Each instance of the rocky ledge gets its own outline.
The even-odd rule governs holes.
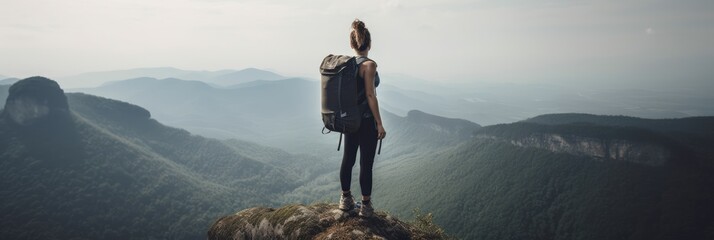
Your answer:
[[[226,216],[219,219],[213,224],[208,232],[208,240],[217,240],[260,239],[444,239],[443,231],[434,231],[429,229],[440,229],[430,226],[425,229],[419,228],[413,224],[404,222],[383,212],[376,212],[374,216],[367,218],[359,217],[355,211],[344,212],[338,209],[336,204],[315,204],[311,205],[289,205],[278,208],[257,207],[243,210],[233,215]]]
[[[509,142],[514,145],[524,147],[533,147],[547,150],[555,152],[569,153],[569,154],[590,156],[596,159],[609,160],[625,161],[652,166],[660,166],[667,162],[672,155],[671,151],[665,147],[651,143],[617,139],[601,139],[569,135],[555,134],[532,134],[531,136],[522,138],[512,139]]]

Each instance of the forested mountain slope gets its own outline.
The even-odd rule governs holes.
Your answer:
[[[466,239],[711,239],[714,235],[714,196],[711,157],[694,153],[703,150],[680,139],[697,137],[696,135],[666,134],[631,125],[627,127],[600,125],[590,123],[541,125],[536,123],[516,123],[483,127],[475,131],[475,137],[452,149],[413,158],[410,163],[377,170],[375,205],[406,216],[415,208],[433,212],[437,223],[443,226],[449,232]],[[665,127],[673,129],[684,129],[690,119],[672,120]],[[667,153],[664,157],[657,153]]]
[[[64,94],[55,82],[41,77],[35,77],[20,81],[12,86],[0,122],[0,180],[3,216],[0,225],[0,235],[9,239],[41,238],[80,239],[194,239],[204,237],[205,230],[213,219],[237,209],[258,205],[278,204],[274,197],[301,184],[305,171],[277,166],[276,161],[288,162],[297,161],[301,158],[288,154],[275,155],[271,149],[263,147],[245,147],[239,142],[224,142],[192,135],[187,131],[165,126],[150,118],[150,113],[141,107],[113,100],[82,94]],[[276,155],[268,162],[264,156]],[[240,152],[249,149],[250,153]]]

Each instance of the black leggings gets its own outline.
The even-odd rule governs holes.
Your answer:
[[[372,188],[372,171],[377,143],[377,132],[374,117],[370,118],[362,119],[362,123],[357,133],[345,134],[344,147],[344,152],[340,172],[341,187],[343,191],[349,191],[351,183],[352,169],[356,161],[357,150],[360,149],[360,174],[359,178],[362,194],[364,196],[370,196]]]

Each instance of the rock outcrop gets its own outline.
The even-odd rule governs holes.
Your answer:
[[[277,209],[261,207],[246,209],[233,215],[222,217],[213,224],[208,232],[208,240],[267,239],[438,239],[442,237],[436,233],[426,232],[385,213],[379,212],[369,218],[360,218],[355,211],[343,212],[334,204],[315,204],[313,205],[289,205]]]
[[[3,114],[13,122],[20,125],[26,126],[42,120],[62,118],[69,116],[69,109],[67,99],[63,91],[55,81],[42,77],[31,77],[17,82],[10,87],[8,97],[4,107]]]
[[[514,145],[524,147],[531,147],[548,150],[549,151],[591,157],[601,160],[611,160],[624,161],[653,166],[661,166],[671,158],[673,154],[668,148],[651,143],[619,139],[601,139],[589,137],[551,133],[534,133],[529,136],[516,138],[504,139],[492,136],[481,135],[476,137],[481,138],[497,139],[506,141]]]

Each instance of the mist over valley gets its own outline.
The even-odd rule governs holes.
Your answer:
[[[151,68],[80,74],[78,78],[55,81],[41,77],[3,80],[1,85],[0,144],[4,213],[2,235],[15,238],[44,238],[51,236],[85,239],[125,237],[191,239],[203,237],[208,226],[219,217],[252,206],[278,206],[294,203],[336,202],[339,191],[339,169],[342,152],[336,152],[339,134],[321,134],[319,84],[315,79],[287,77],[264,70],[187,71],[171,68]],[[375,162],[375,206],[407,220],[415,217],[414,208],[430,212],[447,233],[463,239],[541,238],[545,239],[600,238],[668,239],[675,236],[704,240],[712,236],[714,209],[707,204],[713,199],[714,154],[708,146],[714,143],[714,119],[708,97],[672,91],[562,89],[557,87],[501,84],[445,85],[398,75],[384,75],[378,91],[384,123],[389,134]],[[64,82],[83,83],[67,89]]]

